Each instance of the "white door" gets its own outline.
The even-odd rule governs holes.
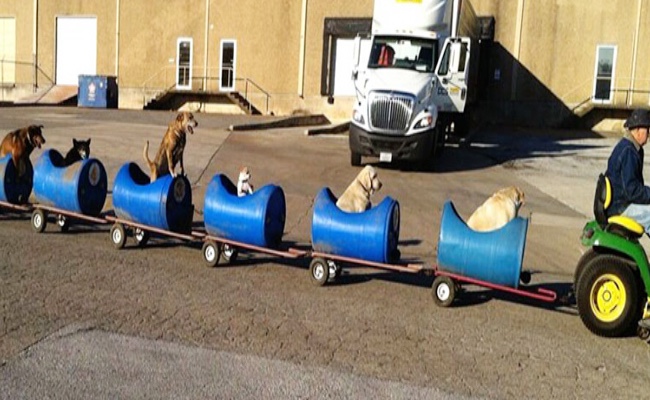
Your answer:
[[[191,38],[179,38],[177,41],[176,74],[176,89],[184,90],[188,90],[192,88],[193,39]]]
[[[56,84],[61,85],[78,85],[78,75],[96,75],[97,47],[97,21],[95,17],[57,17],[56,22]]]
[[[471,45],[471,39],[463,37],[461,38],[450,38],[446,39],[441,56],[436,69],[437,80],[434,94],[437,99],[436,104],[440,104],[440,111],[453,112],[463,112],[467,99],[467,86],[469,74],[469,66]]]
[[[7,84],[7,83],[11,84],[15,83],[15,78],[16,42],[15,33],[16,27],[15,22],[15,18],[11,17],[4,18],[0,18],[0,85]]]
[[[236,40],[223,39],[225,40],[221,40],[220,49],[220,71],[219,90],[228,92],[235,90],[236,68]]]
[[[352,73],[354,65],[354,39],[337,39],[336,44],[334,87],[333,96],[355,96],[356,94],[352,77]],[[359,59],[366,61],[360,62],[360,68],[365,68],[370,52],[372,42],[368,39],[361,39],[360,44],[360,55]]]

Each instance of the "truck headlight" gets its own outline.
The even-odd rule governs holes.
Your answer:
[[[365,124],[365,120],[362,113],[358,110],[355,109],[353,112],[353,116],[352,116],[354,121],[360,124]]]
[[[414,129],[419,129],[428,128],[433,126],[433,116],[429,115],[422,117],[416,124],[415,123]]]

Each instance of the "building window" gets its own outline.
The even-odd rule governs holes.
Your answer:
[[[219,91],[233,91],[235,88],[235,83],[236,49],[236,41],[231,39],[221,40],[221,51],[220,49],[221,59],[219,87]]]
[[[610,45],[598,45],[597,48],[594,85],[593,98],[593,102],[605,103],[609,103],[612,101],[614,90],[614,76],[616,60],[616,46]]]
[[[192,89],[192,49],[193,43],[192,38],[179,38],[177,41],[176,85],[176,89]]]

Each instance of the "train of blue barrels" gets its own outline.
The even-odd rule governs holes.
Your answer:
[[[438,241],[437,264],[403,263],[399,260],[400,208],[398,201],[388,196],[365,212],[351,213],[340,210],[336,205],[337,197],[326,186],[315,195],[311,227],[311,248],[307,250],[286,249],[282,240],[286,217],[286,204],[283,188],[274,184],[267,184],[248,196],[238,197],[236,185],[225,175],[219,173],[213,176],[205,192],[202,227],[193,226],[194,209],[191,186],[186,177],[165,175],[152,182],[135,162],[127,162],[119,168],[112,190],[113,211],[103,211],[108,192],[107,173],[100,160],[91,157],[64,167],[62,155],[56,150],[47,148],[22,177],[18,177],[10,155],[0,159],[0,205],[18,212],[32,212],[31,224],[38,233],[44,231],[49,215],[53,215],[62,230],[67,230],[71,222],[112,224],[109,237],[117,249],[123,247],[129,234],[135,238],[136,244],[145,245],[150,235],[155,234],[190,241],[201,241],[204,262],[213,267],[221,261],[234,262],[238,251],[262,252],[284,258],[300,258],[311,259],[309,270],[313,282],[319,286],[339,279],[343,266],[364,266],[409,273],[421,273],[434,276],[433,297],[437,305],[450,306],[462,284],[472,284],[518,294],[548,302],[555,302],[555,293],[541,289],[534,291],[520,288],[520,282],[527,283],[522,272],[522,267],[528,220],[519,216],[502,228],[492,232],[475,232],[467,226],[450,201],[444,204]],[[32,193],[35,203],[28,202]]]

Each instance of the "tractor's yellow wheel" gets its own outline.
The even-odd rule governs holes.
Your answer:
[[[621,336],[635,329],[643,310],[642,306],[646,296],[642,294],[640,282],[641,278],[627,260],[617,256],[602,253],[586,263],[577,276],[576,301],[581,319],[587,328],[595,334],[608,337]]]
[[[617,276],[613,274],[605,274],[598,277],[591,287],[590,294],[590,300],[591,310],[595,317],[604,322],[611,322],[621,317],[624,311],[627,300],[628,302],[626,289],[621,279]]]

